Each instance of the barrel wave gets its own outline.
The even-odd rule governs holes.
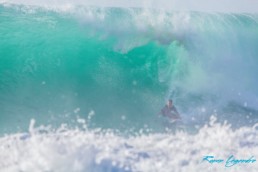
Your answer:
[[[246,115],[257,120],[257,108],[258,98],[256,73],[258,68],[257,56],[258,52],[258,16],[253,14],[212,14],[193,12],[172,12],[144,9],[82,7],[66,10],[13,5],[1,5],[1,33],[0,50],[1,64],[0,68],[1,98],[1,126],[8,130],[9,126],[27,127],[29,119],[36,118],[44,123],[59,124],[63,122],[69,122],[76,116],[87,117],[90,112],[94,113],[93,123],[102,127],[124,127],[151,124],[167,98],[172,98],[186,119],[197,118],[202,121],[207,120],[212,113],[222,114],[228,118],[236,113],[246,120]]]
[[[258,118],[258,82],[257,78],[258,66],[258,15],[253,13],[218,13],[188,12],[141,8],[131,8],[66,5],[61,6],[33,6],[0,2],[0,171],[62,171],[127,172],[142,171],[146,172],[167,171],[183,172],[188,171],[232,171],[257,171],[257,163],[236,165],[227,169],[221,164],[209,164],[201,161],[203,156],[210,155],[225,159],[231,155],[238,158],[247,159],[251,157],[258,158],[257,128]],[[168,98],[172,98],[182,118],[181,123],[170,124],[158,114]]]

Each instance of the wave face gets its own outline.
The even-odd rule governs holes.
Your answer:
[[[73,124],[76,117],[87,118],[90,113],[92,127],[126,129],[147,125],[159,129],[157,114],[167,98],[173,98],[175,103],[186,123],[196,123],[208,121],[210,114],[218,115],[219,120],[227,120],[236,125],[253,124],[257,122],[258,86],[257,74],[258,70],[258,16],[254,14],[234,14],[186,12],[174,12],[136,8],[109,8],[87,7],[46,8],[19,5],[1,4],[0,12],[0,124],[2,133],[6,133],[26,130],[29,121],[32,117],[43,124],[58,126],[62,123]]]

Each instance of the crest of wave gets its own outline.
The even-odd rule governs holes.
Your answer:
[[[178,10],[182,10],[187,11],[185,10],[196,11],[206,11],[229,12],[247,12],[258,13],[258,1],[250,1],[249,0],[247,4],[246,1],[242,0],[234,1],[236,0],[226,0],[228,1],[220,0],[212,0],[208,1],[202,0],[172,0],[168,1],[164,0],[157,1],[153,0],[140,0],[142,1],[134,0],[109,0],[111,1],[100,0],[46,0],[0,0],[0,3],[4,3],[25,4],[30,5],[53,6],[58,6],[62,5],[68,7],[74,5],[90,5],[94,6],[115,7],[135,7],[156,8],[167,9]]]

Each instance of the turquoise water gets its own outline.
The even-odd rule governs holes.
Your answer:
[[[189,172],[201,171],[226,172],[258,171],[257,163],[236,165],[227,169],[224,164],[210,164],[202,161],[203,157],[209,155],[225,160],[232,155],[238,159],[258,158],[258,82],[257,78],[258,66],[258,15],[243,13],[218,13],[186,12],[139,8],[108,8],[66,5],[44,7],[40,6],[17,5],[0,2],[0,171],[15,172],[19,171],[34,172],[140,172]],[[167,119],[160,118],[158,114],[168,98],[172,98],[182,118],[181,123],[169,123]]]
[[[258,16],[254,14],[228,14],[216,13],[212,14],[196,12],[174,12],[135,8],[115,8],[77,7],[73,9],[63,10],[17,5],[0,5],[0,117],[1,131],[9,133],[26,130],[30,119],[34,118],[42,124],[57,126],[64,122],[72,125],[77,117],[86,118],[92,113],[91,123],[92,127],[127,129],[134,127],[139,128],[146,125],[159,129],[157,114],[168,97],[172,98],[187,124],[195,119],[206,122],[212,114],[219,115],[222,120],[226,119],[236,121],[235,116],[239,116],[236,123],[247,124],[257,122],[258,96],[256,75],[258,71]]]

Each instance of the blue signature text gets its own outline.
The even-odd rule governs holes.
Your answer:
[[[204,162],[205,161],[211,164],[219,164],[224,163],[225,167],[231,167],[238,164],[250,164],[256,162],[256,160],[254,156],[249,157],[251,158],[243,159],[238,159],[236,158],[232,155],[230,156],[226,159],[227,160],[215,158],[214,156],[204,156],[202,161]]]

